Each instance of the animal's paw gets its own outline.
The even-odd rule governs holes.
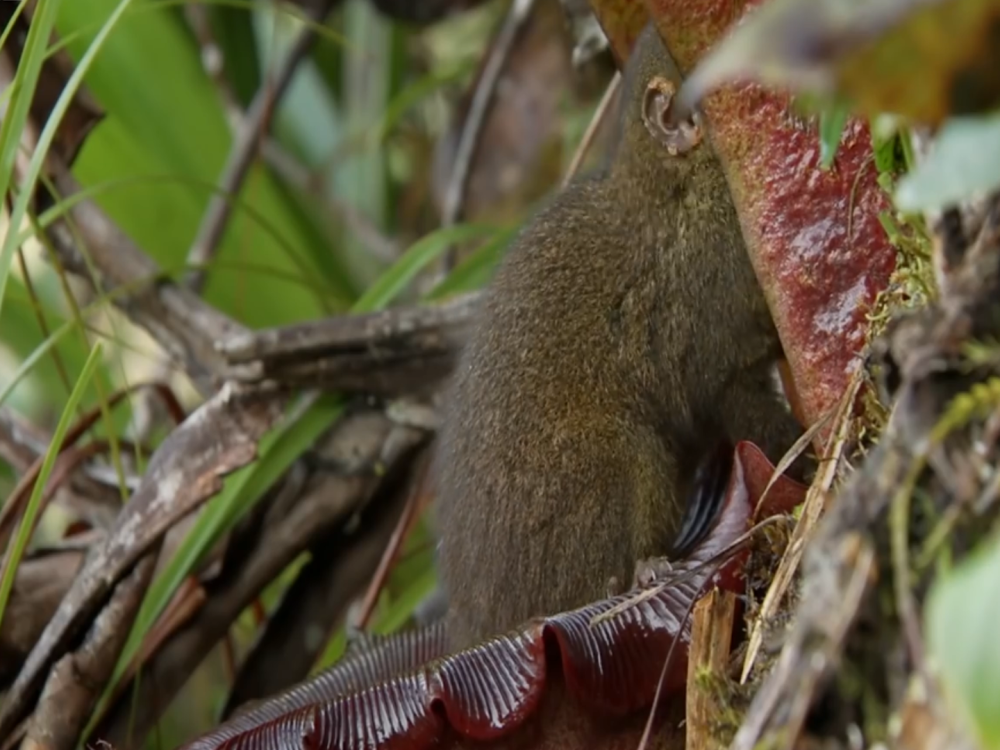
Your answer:
[[[640,588],[644,588],[668,578],[673,572],[673,565],[669,559],[665,557],[655,557],[642,560],[637,562],[633,579],[633,587]]]

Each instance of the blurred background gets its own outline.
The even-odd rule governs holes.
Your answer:
[[[62,129],[75,180],[86,195],[162,270],[161,278],[197,283],[207,304],[254,330],[346,313],[378,282],[405,268],[393,294],[393,304],[445,298],[482,286],[517,226],[565,177],[616,67],[585,3],[574,3],[584,27],[573,29],[559,0],[415,0],[352,0],[312,3],[77,0],[60,3],[54,17],[54,54],[43,71],[64,81],[91,49],[96,51]],[[51,260],[29,214],[20,224],[24,238],[11,265],[0,323],[0,386],[5,434],[0,453],[0,497],[13,493],[32,450],[17,456],[18,444],[43,454],[95,341],[103,342],[94,376],[74,409],[77,416],[103,407],[109,394],[139,382],[167,383],[187,411],[200,404],[199,391],[150,336],[102,294]],[[112,524],[117,505],[134,490],[151,449],[171,427],[158,400],[141,393],[127,397],[94,426],[93,437],[110,437],[111,449],[87,463],[85,474],[103,500],[60,489],[43,510],[13,593],[50,584],[50,595],[30,604],[33,622],[45,623],[82,561],[79,549],[54,569],[33,566]],[[216,723],[238,664],[311,553],[306,548],[239,619],[171,703],[149,742],[168,747]],[[434,588],[430,532],[419,520],[377,602],[372,629],[390,632],[406,622],[415,605]],[[345,645],[343,611],[325,628],[311,630],[314,670],[337,659]],[[16,3],[4,3],[7,51],[23,46],[29,28]],[[195,252],[213,198],[222,196],[229,212],[217,237]],[[180,586],[183,574],[163,583],[158,606],[132,631],[133,658],[148,625]],[[314,37],[279,96],[267,96],[306,32]],[[244,175],[227,194],[232,156],[248,132],[253,141]],[[205,542],[182,569],[210,576],[220,549]],[[158,569],[161,575],[172,552],[198,521],[195,516],[173,531]],[[600,128],[578,169],[599,163],[606,133]],[[245,513],[265,492],[235,491]],[[0,667],[5,683],[15,675],[21,655]],[[366,591],[361,580],[342,596],[355,604]],[[18,614],[27,621],[24,607],[10,610],[3,625],[10,631]],[[236,523],[237,512],[212,533],[217,541]],[[418,273],[403,256],[419,242]],[[134,452],[117,444],[122,439],[137,443]]]

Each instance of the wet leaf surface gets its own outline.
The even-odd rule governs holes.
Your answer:
[[[726,170],[753,263],[773,313],[808,424],[812,424],[836,404],[848,383],[866,339],[867,315],[878,292],[884,288],[895,265],[895,253],[879,223],[879,213],[889,208],[889,199],[877,184],[877,172],[871,160],[871,137],[866,123],[854,117],[846,120],[832,168],[821,169],[821,141],[816,128],[792,116],[790,98],[751,82],[721,87],[703,101],[714,146]],[[689,72],[751,4],[721,0],[645,0],[681,70]]]
[[[756,446],[741,442],[735,450],[733,468],[718,518],[708,537],[686,558],[677,562],[668,580],[568,612],[527,622],[515,631],[454,654],[447,654],[443,627],[438,625],[389,637],[351,654],[331,669],[281,695],[250,708],[222,726],[185,746],[185,750],[325,748],[347,749],[380,746],[417,750],[433,746],[466,747],[485,740],[500,740],[503,747],[625,748],[639,737],[645,712],[653,704],[664,663],[670,659],[664,686],[666,696],[685,684],[691,606],[711,585],[741,591],[744,552],[730,549],[745,531],[773,468]],[[762,510],[768,514],[788,512],[803,499],[805,487],[784,478],[778,480]],[[552,718],[554,701],[577,720],[568,737]]]

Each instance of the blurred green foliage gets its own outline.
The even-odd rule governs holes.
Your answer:
[[[362,0],[348,0],[334,13],[273,113],[273,143],[309,170],[309,185],[296,184],[258,155],[237,196],[222,241],[207,269],[206,301],[250,327],[270,327],[342,312],[376,310],[400,301],[438,300],[485,284],[517,227],[480,221],[441,229],[429,193],[431,153],[474,74],[504,6],[496,2],[427,30],[408,28],[390,22]],[[74,163],[74,175],[102,209],[171,277],[179,278],[210,199],[215,195],[233,140],[226,94],[205,70],[198,41],[181,0],[38,0],[16,85],[3,93],[7,110],[0,133],[0,189],[5,192],[51,29],[75,62],[90,60],[83,83],[105,112]],[[79,310],[67,300],[67,279],[42,259],[37,239],[24,243],[25,276],[14,251],[17,239],[33,234],[31,225],[17,223],[20,234],[7,231],[0,260],[0,404],[56,435],[83,409],[102,403],[113,390],[158,372],[161,354],[103,298],[86,298]],[[212,500],[151,587],[125,650],[118,674],[186,575],[196,570],[206,553],[341,413],[342,399],[331,393],[295,412],[261,442],[259,461],[226,478],[224,490]],[[250,0],[211,0],[201,4],[226,63],[223,85],[242,109],[268,81],[302,21],[295,6]],[[901,209],[935,207],[997,185],[1000,173],[996,113],[945,124],[938,152],[898,186]],[[411,537],[376,609],[372,630],[388,633],[406,623],[415,605],[434,585],[432,534],[423,520]],[[169,746],[207,725],[224,697],[218,654],[193,679],[162,725],[159,740]],[[873,161],[888,192],[912,164],[907,129],[895,120],[890,128],[873,128]],[[823,165],[833,165],[847,109],[841,100],[803,93],[820,114],[818,134]],[[344,217],[345,206],[401,249],[393,258],[376,253]],[[133,424],[132,402],[128,398],[94,428],[94,434],[122,439]],[[449,247],[458,242],[473,246],[451,272],[426,289],[419,284]],[[567,161],[583,131],[589,109],[571,113],[563,147]],[[299,559],[262,596],[265,606],[273,607],[303,561]],[[332,634],[317,668],[339,657],[346,640],[342,629]],[[248,613],[232,628],[238,646],[245,647],[256,635]],[[18,475],[0,459],[0,496],[6,496]],[[198,401],[180,376],[174,380],[190,408]],[[26,524],[16,538],[20,552],[29,548]],[[10,577],[0,583],[0,619]]]

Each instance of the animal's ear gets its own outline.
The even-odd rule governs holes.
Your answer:
[[[676,87],[670,80],[657,75],[650,80],[644,93],[642,105],[642,119],[651,136],[665,147],[671,156],[685,155],[699,145],[704,135],[697,113],[675,122],[670,109],[674,106],[676,95]]]

